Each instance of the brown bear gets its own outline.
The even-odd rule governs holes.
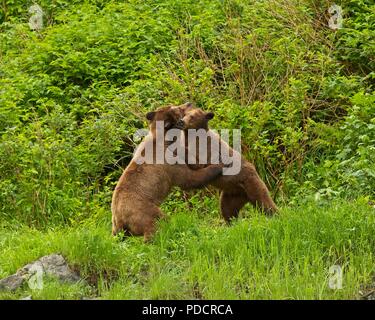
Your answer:
[[[248,202],[255,206],[259,207],[268,214],[273,214],[278,210],[270,195],[266,186],[259,176],[253,164],[238,154],[240,161],[239,173],[234,175],[221,175],[210,184],[222,190],[220,198],[220,204],[222,216],[228,222],[233,218],[237,217],[241,208]],[[185,107],[181,109],[185,114],[183,118],[178,122],[176,126],[184,130],[185,134],[185,142],[187,154],[185,158],[188,159],[190,149],[188,138],[188,129],[204,129],[209,135],[207,141],[207,163],[212,165],[212,160],[214,156],[211,152],[211,144],[214,142],[222,142],[220,151],[217,151],[217,158],[220,159],[225,148],[230,156],[238,152],[231,148],[228,144],[221,140],[220,136],[208,129],[208,121],[214,117],[213,112],[205,112],[198,108],[193,108],[190,104],[188,108]],[[187,165],[192,169],[200,169],[206,165],[199,164],[199,151],[196,157],[198,165]],[[196,144],[195,149],[198,151],[200,142],[197,138],[190,143]]]
[[[168,132],[173,126],[183,115],[183,107],[180,108],[168,106],[149,113],[146,116],[149,122],[150,132],[144,139],[137,150],[133,158],[123,173],[118,182],[113,194],[111,207],[112,211],[112,234],[115,235],[121,231],[127,234],[144,236],[145,241],[149,240],[155,230],[155,224],[156,220],[164,216],[159,207],[162,202],[170,192],[173,186],[177,186],[185,190],[193,188],[199,188],[205,185],[222,174],[223,165],[210,165],[204,168],[196,170],[192,170],[185,164],[170,164],[140,163],[139,160],[145,155],[147,148],[152,147],[152,156],[154,162],[156,148],[160,147],[161,142],[156,137],[158,133],[158,128],[155,121],[163,121],[165,132]],[[162,144],[163,150],[168,147]]]

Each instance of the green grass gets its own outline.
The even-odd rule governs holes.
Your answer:
[[[366,204],[366,200],[335,202],[323,205],[312,203],[306,205],[282,208],[279,217],[268,218],[248,206],[241,218],[228,227],[223,222],[219,215],[217,201],[206,198],[199,199],[198,195],[186,202],[171,200],[166,202],[163,209],[169,214],[169,219],[160,223],[159,230],[152,243],[144,244],[141,238],[131,237],[122,243],[110,236],[110,212],[100,219],[95,218],[75,227],[64,227],[42,231],[23,227],[18,228],[5,226],[0,231],[0,278],[10,275],[27,263],[47,254],[58,252],[64,255],[69,262],[88,281],[73,285],[61,284],[54,280],[46,280],[44,288],[39,291],[32,291],[26,286],[14,293],[0,293],[0,299],[17,299],[29,295],[36,299],[78,299],[97,295],[105,299],[345,299],[358,299],[361,287],[370,283],[375,270],[374,248],[375,210]],[[328,287],[329,269],[332,265],[340,265],[343,269],[343,289],[334,291]]]

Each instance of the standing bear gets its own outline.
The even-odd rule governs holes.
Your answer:
[[[240,160],[239,174],[229,175],[222,175],[215,179],[210,184],[222,190],[220,200],[221,214],[227,222],[238,216],[240,210],[245,204],[249,202],[253,205],[262,209],[268,214],[272,214],[277,211],[277,207],[272,199],[266,186],[259,176],[253,164],[252,164],[234,150],[215,133],[208,128],[208,123],[215,115],[211,112],[205,112],[198,108],[194,108],[190,104],[188,108],[183,108],[184,116],[176,125],[185,131],[186,159],[191,157],[190,151],[193,144],[195,150],[199,150],[199,146],[202,142],[198,138],[189,139],[188,129],[202,129],[206,131],[207,135],[207,145],[205,149],[207,153],[207,164],[211,165],[213,158],[222,159],[222,155],[225,153],[232,156],[236,153]],[[199,164],[199,158],[200,154],[195,155],[194,152],[193,157],[195,156],[198,164],[188,165],[192,169],[202,170],[206,165]],[[215,143],[220,146],[220,149],[210,148]],[[216,155],[211,152],[215,150]]]
[[[200,188],[212,181],[222,174],[223,165],[219,164],[214,165],[210,165],[204,168],[196,170],[192,170],[185,164],[170,164],[166,163],[158,164],[155,163],[156,157],[155,151],[161,148],[164,153],[169,145],[164,143],[165,134],[181,119],[184,114],[184,108],[169,106],[150,112],[146,115],[149,125],[150,131],[139,146],[133,158],[123,173],[118,182],[113,194],[111,207],[112,211],[112,234],[115,235],[121,231],[127,234],[144,236],[145,241],[149,240],[155,232],[155,222],[164,216],[159,207],[173,187],[177,186],[185,190],[193,188]],[[148,150],[152,150],[152,163],[146,162],[141,162]],[[162,134],[162,139],[157,139],[158,134]],[[161,127],[156,126],[158,122],[163,124]]]

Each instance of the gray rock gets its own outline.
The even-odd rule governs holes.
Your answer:
[[[23,277],[19,275],[15,274],[0,280],[0,290],[14,291],[23,285],[24,281],[25,281],[24,277]]]
[[[375,300],[375,289],[374,289],[370,291],[363,296],[363,299],[368,300]]]
[[[63,256],[56,254],[50,254],[52,255],[45,256],[25,266],[17,271],[17,273],[1,280],[0,281],[0,289],[5,290],[14,291],[22,286],[22,284],[37,272],[39,272],[44,275],[55,277],[61,281],[66,282],[77,282],[81,280],[78,274],[74,272],[70,269]]]
[[[30,296],[26,296],[26,297],[19,299],[22,300],[32,300],[32,297]]]
[[[49,276],[57,277],[60,281],[71,282],[76,282],[80,280],[80,278],[77,273],[73,272],[69,267],[64,258],[64,257],[58,254],[53,254],[51,255],[45,256],[36,261],[32,263],[27,265],[20,270],[19,273],[23,273],[30,274],[30,271],[41,267],[44,273]]]

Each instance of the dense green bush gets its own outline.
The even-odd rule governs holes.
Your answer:
[[[345,194],[352,194],[355,190],[359,194],[374,194],[375,166],[375,95],[359,93],[352,97],[353,108],[349,110],[348,114],[340,127],[341,131],[340,136],[341,143],[340,143],[335,156],[333,160],[326,160],[323,167],[327,169],[327,172],[335,172],[336,176],[335,179],[330,178],[330,184],[336,186],[338,192]]]
[[[327,9],[332,4],[328,1],[251,1],[230,0],[220,1],[130,1],[125,3],[97,1],[39,1],[44,11],[44,29],[32,32],[28,25],[30,2],[8,1],[1,4],[0,25],[0,200],[2,216],[35,225],[76,221],[109,208],[111,191],[134,149],[132,135],[136,129],[145,126],[143,115],[148,110],[170,103],[178,104],[189,100],[204,108],[215,112],[214,128],[242,128],[243,155],[255,163],[260,173],[280,201],[308,194],[352,196],[365,195],[374,196],[374,101],[373,84],[374,56],[374,13],[369,1],[343,1],[344,28],[335,32],[327,27]]]
[[[337,57],[345,63],[349,73],[354,71],[360,74],[374,85],[375,55],[375,7],[373,1],[369,0],[361,0],[357,1],[351,0],[343,0],[342,6],[344,10],[345,18],[343,25],[343,29],[339,30],[339,36],[337,44]]]

